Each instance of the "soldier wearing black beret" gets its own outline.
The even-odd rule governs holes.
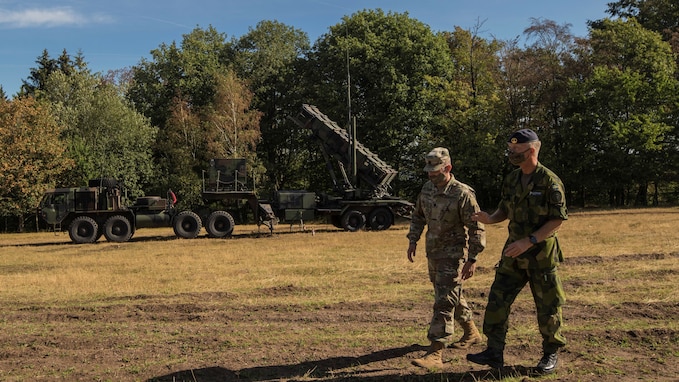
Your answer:
[[[495,224],[509,219],[509,232],[489,295],[484,317],[483,331],[487,338],[487,349],[480,353],[467,355],[468,361],[501,369],[504,364],[503,351],[505,347],[509,315],[513,301],[526,284],[530,285],[536,307],[538,324],[542,338],[543,355],[535,370],[541,373],[552,373],[557,365],[557,351],[567,343],[561,332],[562,320],[562,306],[565,300],[565,295],[557,270],[559,263],[563,261],[563,256],[556,233],[564,220],[568,218],[563,184],[558,176],[539,162],[538,157],[541,143],[536,133],[528,128],[513,132],[508,139],[508,160],[518,168],[505,178],[502,189],[500,202],[495,212],[491,214],[481,211],[472,218],[485,224]]]

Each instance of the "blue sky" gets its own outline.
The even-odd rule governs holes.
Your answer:
[[[211,25],[228,38],[243,36],[261,20],[276,20],[307,33],[312,43],[332,26],[341,22],[342,17],[366,9],[379,9],[400,13],[407,12],[412,17],[430,26],[433,31],[451,31],[456,25],[469,30],[482,21],[481,36],[489,38],[509,39],[522,35],[523,30],[530,25],[530,18],[543,18],[553,20],[560,24],[570,23],[573,35],[587,36],[587,21],[606,17],[606,4],[612,0],[350,0],[99,0],[0,0],[0,83],[8,96],[13,96],[20,88],[22,79],[26,79],[37,58],[47,49],[52,58],[57,58],[65,48],[72,57],[81,51],[93,72],[104,72],[136,65],[143,58],[149,58],[149,52],[163,43],[181,42],[183,36],[197,27],[205,28]]]

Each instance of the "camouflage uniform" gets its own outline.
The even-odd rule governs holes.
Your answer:
[[[434,284],[435,300],[433,307],[433,314],[428,332],[428,339],[433,342],[440,342],[447,345],[453,341],[454,319],[461,323],[472,320],[472,312],[462,294],[462,282],[460,274],[466,258],[473,259],[485,248],[485,233],[483,224],[472,220],[471,215],[480,210],[473,188],[460,182],[451,174],[451,178],[443,190],[439,191],[431,181],[426,182],[418,197],[407,237],[411,243],[417,243],[427,225],[426,242],[426,252],[430,281]]]
[[[502,256],[490,292],[484,318],[483,330],[488,339],[488,348],[504,349],[510,311],[513,302],[526,283],[530,285],[536,308],[539,328],[543,338],[543,351],[552,353],[567,343],[561,332],[562,306],[565,301],[565,294],[557,270],[558,264],[563,261],[563,255],[555,233],[516,258]],[[505,213],[509,221],[508,229],[509,234],[505,247],[513,242],[527,237],[537,230],[550,219],[568,219],[562,182],[551,170],[539,163],[526,189],[521,185],[522,169],[516,169],[506,177],[503,185],[501,199],[498,209]]]

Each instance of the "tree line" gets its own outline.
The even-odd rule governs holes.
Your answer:
[[[332,189],[321,152],[306,138],[308,134],[290,120],[305,103],[313,104],[343,127],[356,122],[358,140],[400,173],[392,185],[394,195],[413,200],[425,179],[422,156],[436,145],[450,148],[455,176],[474,187],[483,209],[494,208],[503,176],[512,169],[505,158],[506,138],[515,129],[534,128],[543,142],[540,160],[560,175],[565,184],[569,205],[580,207],[614,207],[676,204],[679,199],[679,94],[679,10],[668,0],[621,0],[608,5],[609,18],[589,21],[587,37],[572,36],[569,24],[560,25],[550,20],[533,18],[524,32],[524,42],[481,37],[483,22],[467,29],[437,32],[407,14],[367,9],[345,17],[312,44],[305,32],[276,21],[262,21],[242,36],[229,38],[212,27],[194,29],[178,42],[162,43],[134,67],[92,74],[82,53],[72,56],[65,50],[55,59],[45,49],[18,92],[10,100],[0,87],[0,215],[5,216],[4,227],[23,228],[30,220],[45,188],[84,186],[89,178],[112,177],[124,183],[130,196],[161,195],[172,188],[183,204],[199,204],[202,172],[213,158],[247,158],[249,171],[263,197],[278,189],[304,189],[319,192]]]

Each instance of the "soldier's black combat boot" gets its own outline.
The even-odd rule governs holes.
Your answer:
[[[536,367],[536,371],[542,374],[548,374],[552,373],[556,369],[558,356],[556,352],[551,353],[545,352],[543,356],[539,362]]]
[[[466,359],[474,363],[482,365],[486,365],[496,369],[502,368],[504,364],[503,356],[503,352],[501,349],[491,348],[489,347],[480,353],[474,354],[467,354]]]

